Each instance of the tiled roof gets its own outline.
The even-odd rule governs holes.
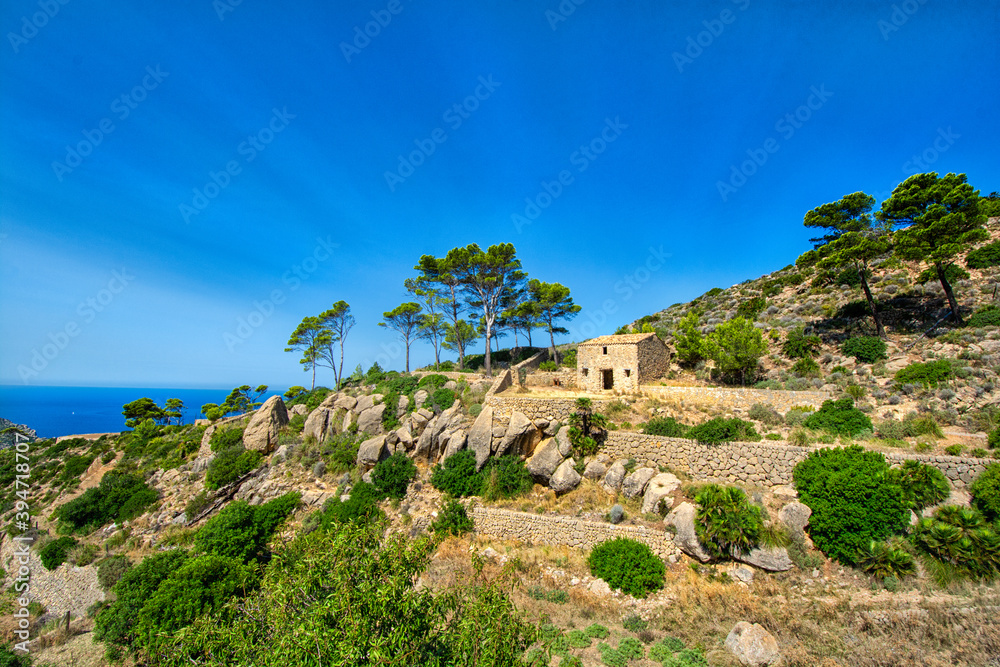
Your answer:
[[[608,335],[602,336],[580,343],[579,346],[602,346],[613,345],[634,344],[657,335],[651,331],[646,333],[614,335]]]

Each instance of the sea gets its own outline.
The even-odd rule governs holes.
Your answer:
[[[184,402],[183,423],[191,423],[202,416],[200,407],[207,403],[222,403],[232,388],[218,389],[133,388],[0,385],[0,416],[35,430],[39,437],[45,438],[76,434],[118,432],[125,430],[122,406],[139,398],[148,397],[162,407],[168,398],[178,398]],[[262,399],[284,392],[286,388],[270,388]]]

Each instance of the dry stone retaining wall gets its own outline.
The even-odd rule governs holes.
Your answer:
[[[513,539],[528,543],[588,549],[602,542],[619,537],[629,538],[647,544],[655,554],[672,563],[676,563],[682,554],[670,537],[663,529],[656,530],[638,526],[623,526],[564,517],[548,516],[477,506],[471,510],[477,533],[503,539]]]
[[[96,565],[80,567],[65,563],[50,571],[45,569],[33,547],[29,554],[28,568],[30,569],[29,598],[40,603],[51,613],[63,614],[68,610],[73,616],[84,617],[89,606],[105,599],[105,594],[98,581]],[[4,589],[12,585],[21,563],[14,556],[18,543],[6,536],[2,536],[3,543],[0,547],[0,563],[7,574],[4,579]]]
[[[767,442],[739,442],[705,445],[692,440],[662,437],[629,432],[610,432],[601,452],[615,459],[634,459],[639,466],[656,467],[662,466],[686,473],[697,480],[762,485],[778,485],[791,484],[794,466],[816,448],[801,447]],[[896,452],[884,453],[891,465],[909,459],[932,465],[941,470],[955,487],[966,487],[994,460],[940,455],[926,455]]]
[[[820,407],[824,401],[834,398],[828,391],[794,391],[747,388],[731,388],[680,386],[659,386],[643,385],[640,392],[646,395],[682,405],[707,405],[737,411],[747,411],[756,403],[766,404],[783,413],[794,407],[805,406]]]
[[[533,398],[518,396],[488,396],[485,403],[493,408],[493,415],[494,425],[507,425],[513,412],[520,412],[530,419],[535,422],[543,420],[548,422],[557,421],[566,423],[571,413],[576,411],[575,399],[555,399]],[[594,400],[592,404],[594,410],[600,411],[608,401]]]

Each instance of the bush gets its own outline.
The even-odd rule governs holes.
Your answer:
[[[251,450],[245,450],[242,444],[219,451],[209,465],[205,477],[205,488],[212,490],[218,489],[235,481],[258,467],[263,456],[259,451]]]
[[[992,463],[986,469],[970,486],[969,491],[972,496],[972,503],[988,520],[993,521],[1000,519],[1000,463]]]
[[[878,542],[872,541],[862,554],[859,563],[862,570],[879,580],[883,580],[889,577],[900,579],[917,574],[917,570],[914,557],[897,543],[887,540]]]
[[[210,502],[205,492],[201,490],[199,493],[192,497],[185,507],[185,514],[188,521],[192,521],[208,506]]]
[[[710,554],[716,558],[730,558],[737,552],[748,552],[758,545],[763,527],[762,514],[760,508],[751,504],[743,490],[736,487],[725,487],[714,484],[705,484],[696,494],[695,501],[698,505],[695,517],[695,527],[699,540]]]
[[[55,516],[75,531],[86,531],[112,522],[129,520],[139,515],[150,505],[158,499],[157,491],[149,487],[140,476],[120,470],[113,470],[104,474],[99,485],[86,491],[80,496],[60,506],[55,512]]]
[[[691,428],[688,432],[687,437],[705,444],[718,444],[722,442],[737,441],[759,441],[763,439],[755,429],[752,423],[736,418],[727,419],[718,417]]]
[[[642,426],[644,434],[666,437],[682,438],[686,436],[691,427],[679,422],[674,417],[665,417],[661,418],[652,418]]]
[[[320,525],[324,530],[333,531],[346,524],[368,525],[384,517],[382,510],[378,507],[378,503],[382,498],[372,484],[360,482],[353,486],[347,499],[332,499],[325,504],[320,519]]]
[[[262,561],[267,559],[267,544],[274,532],[281,523],[298,505],[300,498],[299,493],[290,493],[258,506],[251,506],[245,501],[235,501],[230,503],[208,521],[196,534],[194,540],[194,548],[196,552],[215,554],[247,563],[254,560]]]
[[[468,407],[468,414],[473,417],[478,417],[482,410],[482,405],[479,403],[474,403]]]
[[[873,427],[870,419],[862,412],[854,407],[853,399],[846,397],[835,401],[826,399],[818,411],[814,412],[805,419],[804,424],[807,428],[824,431],[839,435],[855,436],[865,431],[872,431]]]
[[[990,449],[997,449],[1000,445],[1000,427],[998,427],[989,432],[988,439],[988,445]]]
[[[359,433],[343,432],[332,436],[323,445],[323,460],[327,463],[329,473],[340,473],[348,471],[355,467],[360,444],[365,437]]]
[[[911,413],[904,417],[903,424],[905,431],[907,437],[916,437],[924,435],[931,435],[937,438],[944,438],[942,429],[932,415],[918,415],[915,413]]]
[[[740,303],[737,307],[737,311],[736,316],[751,321],[755,320],[763,310],[767,307],[767,303],[765,297],[761,296],[757,296]]]
[[[16,652],[6,645],[0,646],[0,667],[31,667],[32,661],[29,653],[20,653]]]
[[[788,332],[786,339],[782,345],[782,351],[788,358],[797,359],[810,357],[814,357],[818,352],[822,343],[821,339],[815,335],[806,335],[801,327]]]
[[[803,377],[820,377],[820,368],[817,362],[811,358],[806,357],[798,360],[794,363],[791,370],[795,375]]]
[[[895,376],[896,384],[900,386],[909,383],[922,385],[926,387],[937,387],[940,383],[948,380],[953,377],[954,373],[952,365],[948,360],[941,359],[927,362],[914,362],[896,372]]]
[[[845,448],[830,448],[813,451],[794,467],[793,477],[800,501],[812,509],[809,525],[809,533],[816,546],[830,557],[849,565],[857,564],[872,541],[879,541],[905,530],[909,514],[909,505],[902,489],[890,480],[888,464],[880,453],[867,451],[858,445]]]
[[[529,491],[533,488],[533,479],[525,466],[525,462],[517,455],[503,455],[489,460],[482,470],[483,478],[483,497],[488,500],[495,500],[499,498],[513,498]]]
[[[74,538],[68,536],[64,536],[50,542],[40,549],[39,553],[39,557],[44,567],[48,570],[52,570],[66,561],[69,553],[78,543]]]
[[[376,490],[382,498],[389,497],[396,499],[402,499],[406,494],[409,483],[416,477],[417,471],[414,462],[402,452],[396,452],[388,458],[377,463],[372,473],[372,483]]]
[[[997,240],[969,252],[966,257],[966,266],[975,269],[982,269],[1000,265],[1000,240]]]
[[[950,493],[949,485],[943,473],[936,467],[907,459],[899,468],[892,468],[889,473],[889,481],[900,486],[912,510],[918,514],[925,508],[939,503],[946,499]]]
[[[799,406],[792,408],[786,412],[784,419],[788,426],[799,426],[803,425],[806,419],[816,411],[810,406]]]
[[[785,419],[770,405],[759,403],[753,404],[748,412],[748,417],[753,420],[759,421],[768,426],[777,426],[785,423]]]
[[[243,440],[244,429],[237,427],[229,427],[227,428],[217,428],[210,437],[209,444],[212,452],[217,452],[235,447],[242,444]]]
[[[549,360],[539,363],[539,370],[541,371],[550,372],[557,371],[559,367],[555,361]]]
[[[979,310],[969,317],[965,324],[969,327],[974,328],[991,327],[1000,326],[1000,307],[990,304]]]
[[[646,544],[626,538],[617,538],[595,545],[588,559],[588,563],[593,576],[601,578],[610,586],[638,598],[645,597],[649,592],[662,588],[665,570],[663,563]]]
[[[476,464],[475,453],[468,449],[463,449],[449,457],[443,463],[436,465],[431,474],[430,482],[436,489],[455,497],[465,497],[481,494],[483,481],[481,474],[476,471]]]
[[[886,344],[881,338],[873,336],[861,336],[848,339],[842,346],[842,352],[847,356],[853,356],[858,362],[865,363],[874,363],[879,360],[888,358]]]
[[[132,566],[131,561],[124,555],[117,555],[105,559],[99,563],[97,568],[99,585],[106,591],[112,588]]]
[[[424,389],[432,392],[440,388],[450,380],[447,376],[439,374],[430,374],[421,377],[417,385],[417,389]]]
[[[925,557],[925,564],[932,578],[940,585],[946,585],[959,577],[987,581],[994,579],[1000,566],[1000,537],[994,528],[988,525],[983,515],[975,509],[952,506],[944,506],[937,509],[932,518],[921,518],[914,527],[912,538],[915,546]]]
[[[473,521],[468,515],[465,507],[456,500],[450,499],[445,502],[437,519],[429,525],[432,532],[448,535],[460,536],[473,530],[474,526]]]

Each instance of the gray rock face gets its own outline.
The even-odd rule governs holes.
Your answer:
[[[656,473],[655,469],[643,467],[636,470],[624,479],[622,485],[622,494],[627,498],[631,498],[642,494],[648,482]]]
[[[761,625],[740,621],[734,627],[725,640],[725,648],[737,658],[741,664],[750,667],[760,667],[776,664],[781,658],[779,647],[775,638],[765,629]]]
[[[554,438],[541,441],[532,457],[527,460],[526,467],[536,481],[542,484],[548,484],[549,480],[565,458],[560,452],[557,442]]]
[[[672,506],[672,500],[671,496],[676,489],[680,487],[681,483],[679,479],[674,475],[670,473],[660,473],[651,478],[647,484],[643,499],[642,508],[642,513],[658,513],[661,500]]]
[[[586,465],[583,475],[585,478],[593,480],[601,479],[607,472],[606,466],[602,463],[593,459]]]
[[[423,389],[418,389],[414,394],[414,398],[415,406],[418,408],[422,407],[429,397],[429,393]]]
[[[559,494],[565,493],[577,487],[580,483],[581,477],[574,468],[572,459],[566,459],[558,467],[552,475],[549,481],[549,487]]]
[[[370,395],[363,395],[359,397],[353,409],[356,414],[360,414],[374,406],[375,404],[380,402],[383,397],[381,394],[372,394]]]
[[[467,441],[467,436],[464,430],[458,429],[451,431],[447,431],[440,436],[440,446],[444,452],[441,455],[440,462],[444,462],[449,457],[465,448]]]
[[[374,435],[381,434],[383,431],[382,418],[383,414],[387,407],[384,403],[380,403],[364,410],[359,416],[358,421],[358,431]]]
[[[398,400],[397,405],[396,417],[402,416],[406,411],[409,405],[409,397],[405,395],[401,395]]]
[[[683,502],[671,511],[665,519],[665,523],[674,527],[676,532],[673,538],[674,544],[689,556],[703,562],[707,562],[712,559],[711,555],[704,549],[697,537],[694,524],[694,520],[696,509],[691,503]]]
[[[357,404],[357,399],[352,396],[344,394],[338,394],[334,402],[333,407],[340,409],[351,411],[354,409]]]
[[[514,411],[512,415],[506,432],[496,452],[498,456],[506,454],[517,454],[523,456],[528,456],[532,454],[535,447],[541,439],[541,434],[530,419],[520,412]]]
[[[786,571],[792,569],[794,565],[789,556],[786,549],[782,547],[767,547],[765,548],[756,548],[747,553],[738,552],[734,554],[734,559],[767,571]]]
[[[481,469],[490,456],[491,452],[493,410],[491,406],[485,406],[476,419],[468,435],[468,447],[475,453],[477,470]]]
[[[617,461],[609,468],[603,480],[602,485],[605,491],[613,495],[617,494],[621,487],[626,474],[624,465],[621,461]]]
[[[255,412],[244,432],[243,439],[245,449],[259,451],[265,454],[270,453],[277,446],[278,432],[282,426],[288,424],[289,420],[287,410],[280,396],[272,396]]]
[[[779,520],[792,532],[793,537],[811,547],[812,543],[804,529],[808,524],[811,513],[811,509],[803,503],[797,502],[791,502],[782,507],[778,515]]]
[[[341,432],[346,432],[356,421],[356,414],[352,411],[347,411],[344,416],[343,421],[341,425]]]
[[[358,454],[358,464],[365,469],[369,469],[373,467],[381,460],[389,456],[387,449],[385,436],[381,435],[368,439],[360,444]]]
[[[400,428],[395,431],[397,437],[400,444],[408,451],[414,448],[414,440],[408,423],[404,423]]]
[[[569,435],[569,426],[563,426],[557,433],[555,437],[561,456],[566,457],[572,453],[572,444]]]
[[[335,431],[340,424],[336,423],[336,411],[330,408],[319,406],[310,413],[306,419],[303,429],[303,435],[312,435],[319,442],[323,442],[327,437],[331,431]]]
[[[447,432],[455,430],[461,422],[460,403],[456,402],[453,406],[445,410],[439,415],[431,420],[421,434],[416,447],[416,455],[426,456],[429,461],[437,461],[440,455],[444,450],[447,443],[442,441],[442,435]]]
[[[304,415],[308,414],[308,407],[304,404],[296,404],[289,409],[289,415]]]

